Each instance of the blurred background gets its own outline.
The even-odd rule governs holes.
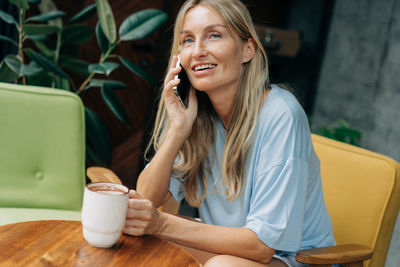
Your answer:
[[[367,0],[357,1],[335,0],[244,0],[252,15],[261,39],[269,57],[270,74],[272,83],[285,83],[293,89],[309,117],[312,131],[352,143],[388,156],[400,162],[400,0]],[[135,187],[136,177],[144,165],[143,154],[152,126],[158,97],[168,59],[172,36],[173,22],[180,7],[184,1],[180,0],[109,0],[117,26],[130,14],[148,8],[162,9],[168,16],[167,21],[149,37],[136,41],[121,43],[117,49],[118,54],[135,63],[153,77],[153,84],[124,69],[117,69],[108,78],[122,81],[127,84],[127,88],[115,91],[131,122],[129,126],[118,120],[106,106],[98,88],[84,91],[81,95],[85,105],[97,113],[108,132],[112,150],[112,159],[110,167],[118,174],[126,185]],[[66,13],[63,20],[67,20],[86,7],[94,3],[94,0],[53,0],[54,4]],[[85,61],[96,62],[101,51],[94,36],[79,48],[79,57]],[[386,266],[397,266],[400,261],[400,223],[398,219],[387,261]],[[0,34],[16,39],[18,32],[10,25],[0,19]],[[8,42],[0,41],[0,61],[8,54],[16,53],[16,48]],[[0,10],[17,17],[17,9],[6,0],[0,0]],[[85,22],[91,29],[95,28],[98,19],[95,15]],[[70,73],[72,80],[82,80],[81,76]],[[32,7],[28,12],[34,14],[39,11]]]

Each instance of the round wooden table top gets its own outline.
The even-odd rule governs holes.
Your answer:
[[[84,239],[82,233],[82,226],[80,221],[33,221],[31,222],[24,222],[0,226],[0,266],[7,266],[115,266],[200,266],[199,262],[187,252],[173,243],[150,236],[142,237],[136,237],[123,235],[118,243],[113,247],[106,249],[98,248],[90,246]]]

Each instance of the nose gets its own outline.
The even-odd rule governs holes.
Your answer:
[[[192,53],[192,56],[196,59],[203,57],[207,55],[207,49],[205,43],[202,41],[200,40],[196,42],[195,45],[194,49]]]

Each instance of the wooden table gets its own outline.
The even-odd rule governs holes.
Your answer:
[[[181,248],[170,242],[153,237],[148,236],[144,237],[136,237],[123,235],[120,241],[114,247],[107,249],[103,249],[90,246],[83,238],[81,221],[34,221],[32,222],[25,222],[6,225],[0,227],[0,266],[116,266],[200,266],[199,262],[193,257]]]

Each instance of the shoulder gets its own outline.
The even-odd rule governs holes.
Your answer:
[[[290,92],[277,86],[278,85],[272,85],[268,96],[261,113],[260,114],[259,123],[265,128],[277,127],[290,128],[290,126],[297,126],[302,125],[308,127],[308,122],[307,117],[302,107],[294,95]]]
[[[258,123],[256,133],[256,144],[263,149],[268,150],[268,154],[272,154],[281,159],[292,157],[302,158],[307,157],[306,150],[307,152],[311,143],[310,130],[306,114],[294,95],[286,90],[273,85],[258,119]]]

